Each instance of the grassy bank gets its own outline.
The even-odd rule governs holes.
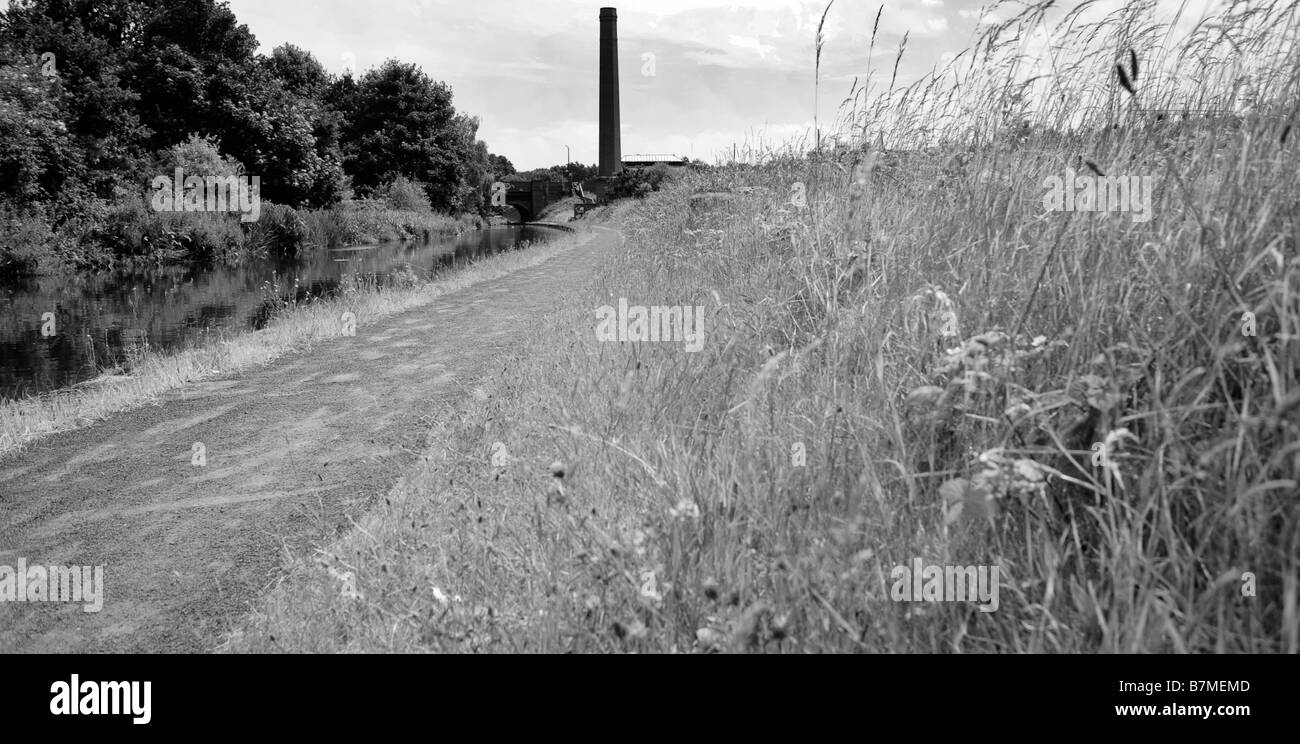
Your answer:
[[[114,413],[147,404],[167,392],[194,382],[240,371],[271,362],[283,354],[300,350],[343,333],[342,314],[352,312],[358,328],[426,303],[442,295],[546,260],[583,236],[564,235],[524,250],[501,253],[449,272],[422,278],[407,269],[399,283],[378,284],[374,277],[355,280],[333,297],[280,307],[264,329],[233,332],[214,337],[197,348],[168,352],[145,352],[132,361],[129,375],[106,376],[70,389],[0,403],[0,458],[38,438],[94,423]]]
[[[302,210],[265,202],[257,222],[242,223],[238,214],[193,212],[172,213],[154,212],[139,199],[118,205],[92,204],[88,215],[76,224],[63,223],[55,230],[48,217],[38,212],[9,214],[0,210],[0,278],[102,269],[140,264],[171,264],[184,262],[237,263],[246,257],[274,252],[291,254],[312,247],[367,244],[396,240],[424,240],[484,227],[484,221],[475,215],[452,216],[425,209],[397,208],[381,200],[349,200],[326,209]]]
[[[306,232],[305,244],[323,246],[367,244],[395,240],[426,240],[441,236],[456,235],[466,230],[483,228],[486,224],[479,216],[466,214],[453,216],[425,210],[395,209],[379,200],[357,200],[326,210],[309,211],[302,214]]]
[[[1295,4],[1228,18],[1238,40],[1274,66],[1262,115],[1177,123],[1139,118],[1120,82],[1105,102],[1087,97],[1096,80],[1116,78],[1107,52],[1160,34],[1123,11],[1103,24],[1053,37],[1064,102],[1027,127],[997,125],[959,141],[881,149],[875,142],[932,139],[916,122],[964,128],[963,105],[994,109],[1030,84],[988,76],[1016,46],[988,40],[993,58],[956,98],[889,90],[848,117],[863,139],[841,159],[766,156],[763,163],[697,174],[649,198],[616,224],[628,238],[592,286],[577,288],[461,415],[431,431],[428,455],[350,534],[290,561],[288,575],[222,649],[232,651],[1300,652],[1300,230],[1296,138],[1290,131],[1299,50],[1271,44],[1295,28]],[[1152,220],[1136,221],[1130,213],[1044,212],[1044,179],[1070,168],[1153,178]],[[674,342],[598,342],[595,309],[621,298],[634,305],[703,305],[706,340],[697,354]],[[983,613],[973,602],[895,602],[894,567],[926,564],[1000,567],[997,610]],[[1148,105],[1178,106],[1182,94],[1156,61],[1137,86]],[[1194,74],[1204,104],[1222,104],[1235,79],[1214,66]],[[794,183],[806,187],[806,208],[790,203]],[[1065,124],[1081,108],[1092,117],[1076,127]]]

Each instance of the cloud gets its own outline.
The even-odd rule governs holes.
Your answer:
[[[262,53],[287,41],[311,51],[332,73],[342,72],[344,52],[353,54],[361,72],[391,57],[418,64],[428,75],[451,85],[457,110],[481,117],[480,138],[523,169],[562,162],[564,144],[570,145],[574,158],[593,163],[596,155],[598,5],[576,0],[504,0],[470,3],[459,0],[396,0],[383,13],[355,0],[229,0],[235,15],[259,38]],[[763,131],[768,146],[775,137],[802,136],[811,131],[813,96],[813,42],[826,0],[619,0],[618,7],[623,150],[657,152],[694,148],[697,158]],[[864,76],[870,66],[890,68],[904,33],[909,33],[908,50],[899,67],[899,82],[905,84],[927,72],[940,53],[965,44],[969,28],[953,31],[945,4],[936,0],[885,7],[875,45],[875,63],[867,55],[877,4],[838,1],[827,15],[821,63],[820,120],[829,122],[855,76]],[[655,54],[655,76],[640,75],[644,53]]]
[[[760,58],[764,58],[775,48],[771,45],[763,44],[758,38],[729,35],[728,40],[731,45],[739,48],[754,51]]]

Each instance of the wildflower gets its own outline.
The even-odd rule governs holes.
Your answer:
[[[631,535],[631,539],[634,555],[638,557],[642,557],[646,554],[645,542],[649,536],[645,531],[638,529],[634,529]]]
[[[697,630],[696,635],[697,643],[702,650],[707,651],[713,651],[721,648],[724,640],[723,636],[719,631],[706,627]]]
[[[330,575],[341,582],[340,595],[345,599],[353,600],[362,598],[360,594],[357,590],[355,584],[355,577],[353,573],[349,571],[345,572],[340,572],[331,566],[327,569]]]
[[[1014,476],[1011,485],[1011,490],[1018,494],[1043,493],[1045,489],[1045,473],[1042,465],[1031,459],[1019,458],[1014,461],[1012,469]]]
[[[910,407],[915,406],[930,406],[940,399],[944,392],[944,389],[933,385],[925,385],[916,388],[909,392],[905,401],[905,405]]]
[[[782,614],[773,618],[770,624],[770,631],[773,639],[779,641],[785,639],[789,634],[789,628],[790,622],[788,614]]]
[[[987,349],[997,347],[1005,343],[1008,338],[1007,334],[1000,331],[990,331],[978,335],[971,338],[972,341]]]
[[[1089,405],[1103,412],[1115,407],[1121,401],[1121,396],[1114,390],[1109,378],[1087,373],[1079,378],[1079,382],[1083,388],[1083,396]]]
[[[511,459],[505,444],[499,441],[495,441],[491,446],[491,462],[494,468],[505,469]]]
[[[689,499],[681,499],[674,507],[670,508],[669,512],[672,517],[678,519],[698,519],[700,516],[700,511],[698,505],[693,501]]]
[[[976,520],[996,515],[996,502],[990,481],[996,481],[995,476],[1000,476],[1000,471],[996,469],[983,471],[970,481],[960,478],[947,481],[940,486],[940,493],[945,503],[945,525],[949,525],[964,517],[971,520]]]
[[[648,632],[646,625],[638,619],[635,619],[626,626],[626,632],[628,636],[634,639],[640,639],[645,637]]]
[[[910,310],[907,316],[906,326],[909,331],[918,330],[927,333],[934,333],[943,338],[959,337],[959,327],[955,304],[947,293],[936,287],[929,286],[908,298],[907,303]]]

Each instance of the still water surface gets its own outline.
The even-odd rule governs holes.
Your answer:
[[[459,236],[420,243],[390,243],[334,249],[309,250],[299,256],[258,259],[233,267],[167,267],[150,270],[32,278],[0,285],[0,400],[67,387],[127,363],[132,350],[168,350],[205,342],[213,334],[263,326],[273,308],[284,302],[331,295],[345,276],[361,275],[385,284],[413,274],[422,278],[492,253],[519,248],[551,238],[555,232],[531,226],[507,226],[467,232]],[[52,312],[53,328],[42,319]],[[42,335],[42,326],[53,335]]]

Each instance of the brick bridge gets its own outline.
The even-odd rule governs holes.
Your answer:
[[[504,198],[505,204],[515,208],[519,213],[521,222],[535,221],[546,206],[572,194],[572,187],[569,181],[558,182],[541,179],[537,179],[530,182],[505,182],[506,186]]]

